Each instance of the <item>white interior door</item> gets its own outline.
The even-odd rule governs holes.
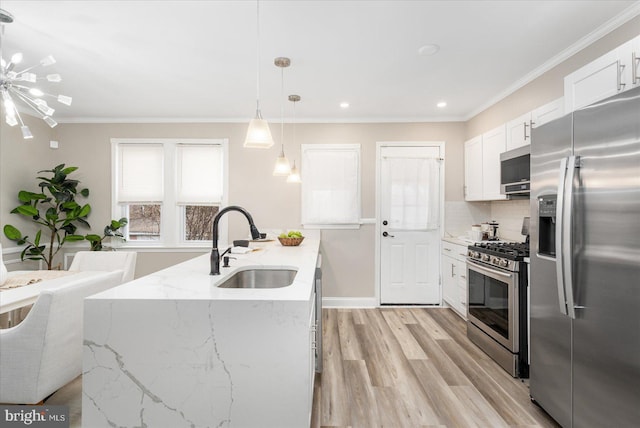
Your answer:
[[[402,147],[380,146],[379,207],[378,230],[380,234],[379,240],[380,296],[381,304],[440,304],[441,294],[439,281],[440,275],[440,250],[441,198],[443,190],[441,170],[441,146],[410,146]]]

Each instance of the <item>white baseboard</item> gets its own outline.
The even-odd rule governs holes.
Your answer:
[[[322,302],[323,308],[374,308],[378,307],[377,299],[374,297],[323,297]]]

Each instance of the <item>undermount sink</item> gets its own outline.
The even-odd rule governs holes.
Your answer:
[[[286,287],[291,285],[298,271],[294,269],[268,268],[246,268],[238,271],[217,286],[221,288],[265,289]]]

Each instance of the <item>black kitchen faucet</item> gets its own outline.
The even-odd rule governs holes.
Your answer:
[[[210,260],[211,260],[211,270],[210,275],[220,275],[220,254],[218,248],[218,224],[221,216],[230,211],[238,211],[244,215],[249,223],[251,235],[254,240],[260,238],[260,234],[256,226],[250,213],[244,208],[237,206],[228,206],[219,211],[215,217],[213,223],[212,235],[213,243],[213,247]]]

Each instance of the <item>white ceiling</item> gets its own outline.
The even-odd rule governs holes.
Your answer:
[[[303,98],[295,107],[298,121],[408,121],[465,120],[519,87],[589,41],[640,13],[639,1],[330,1],[265,1],[260,1],[260,94],[263,116],[271,121],[281,118],[281,71],[272,63],[275,56],[291,57],[291,66],[284,70],[284,95],[295,93]],[[73,106],[59,106],[54,116],[60,122],[107,120],[247,121],[255,113],[256,81],[256,1],[26,1],[0,0],[0,7],[14,15],[14,23],[6,25],[2,48],[5,59],[18,50],[25,54],[24,65],[31,65],[50,53],[59,61],[50,68],[61,74],[64,81],[48,89],[74,97]],[[419,56],[418,49],[425,44],[438,44],[441,50],[434,56]],[[285,102],[285,116],[292,116],[292,103]],[[436,102],[446,99],[448,107],[438,110]],[[344,100],[351,104],[345,111],[338,106]]]

